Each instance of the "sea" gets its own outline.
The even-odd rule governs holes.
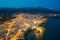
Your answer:
[[[47,30],[44,32],[42,40],[60,40],[60,18],[49,18],[46,22],[46,24],[44,28]],[[27,36],[27,40],[36,40],[36,39],[33,33],[31,33]]]

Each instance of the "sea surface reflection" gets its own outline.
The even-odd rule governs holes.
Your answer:
[[[60,37],[59,39],[60,35],[59,36],[60,32],[60,18],[52,18],[51,20],[51,18],[47,20],[45,28],[46,30],[43,36],[43,40],[60,40]],[[33,33],[29,33],[31,34],[27,36],[28,40],[36,40],[34,36],[33,37]],[[32,35],[32,36],[31,37],[31,35]],[[32,38],[29,38],[30,37]]]

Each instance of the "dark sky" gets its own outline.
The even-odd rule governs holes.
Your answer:
[[[16,8],[27,7],[41,7],[48,8],[54,10],[60,10],[60,0],[0,0],[0,7],[12,7]]]

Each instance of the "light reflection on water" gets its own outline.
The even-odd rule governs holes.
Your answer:
[[[60,38],[59,39],[60,34],[59,36],[60,32],[60,18],[58,19],[54,18],[56,19],[48,19],[45,27],[46,29],[45,34],[44,32],[43,40],[59,40]],[[32,34],[28,36],[28,40],[36,40],[34,36],[30,36],[34,34],[32,33],[30,33]],[[32,38],[29,38],[30,37]]]

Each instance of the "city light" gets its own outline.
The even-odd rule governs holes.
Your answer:
[[[4,25],[3,28],[4,31],[3,32],[5,32],[5,35],[2,35],[5,37],[1,37],[0,40],[5,40],[3,39],[8,40],[18,40],[19,36],[23,35],[23,33],[27,31],[27,29],[31,28],[30,29],[35,33],[36,36],[36,33],[40,35],[41,39],[45,30],[46,29],[42,26],[39,26],[47,20],[47,18],[43,18],[45,17],[40,15],[39,17],[38,14],[27,14],[29,13],[25,14],[21,13],[20,14],[16,14],[16,18],[9,20],[5,21],[3,25]],[[1,33],[2,31],[0,31],[0,35]],[[38,32],[39,30],[39,34]],[[2,28],[2,25],[1,26]],[[37,30],[34,30],[35,29]]]

